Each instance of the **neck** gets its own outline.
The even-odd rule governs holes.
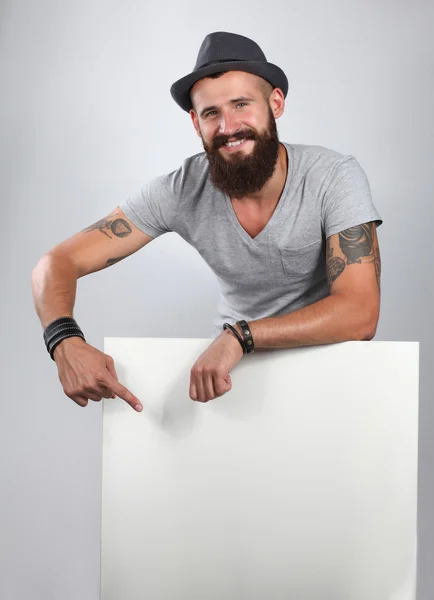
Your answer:
[[[282,143],[280,142],[278,158],[275,169],[272,176],[266,183],[261,190],[256,193],[246,196],[240,199],[230,199],[234,202],[239,203],[239,202],[248,204],[252,202],[261,207],[277,203],[283,191],[286,181],[288,169],[288,159],[286,149]]]

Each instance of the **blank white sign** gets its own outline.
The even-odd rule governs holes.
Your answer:
[[[415,600],[417,511],[418,342],[351,342],[306,348],[275,350],[245,356],[231,373],[233,388],[228,394],[207,403],[193,402],[189,397],[190,368],[213,340],[203,339],[105,338],[105,352],[114,357],[119,379],[143,402],[144,410],[139,414],[118,398],[103,401],[102,600]]]

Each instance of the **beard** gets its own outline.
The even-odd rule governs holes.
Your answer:
[[[269,107],[269,119],[265,132],[261,133],[248,129],[242,130],[230,136],[217,134],[209,145],[202,139],[203,145],[209,159],[211,182],[223,193],[234,199],[240,199],[250,194],[260,191],[273,174],[277,163],[279,150],[279,141],[275,118]],[[254,148],[250,154],[244,154],[242,150],[228,154],[227,158],[223,157],[219,149],[232,138],[232,142],[243,139],[255,141]]]

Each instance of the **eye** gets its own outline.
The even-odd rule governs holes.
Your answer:
[[[237,105],[238,108],[240,106],[243,105],[247,106],[247,103],[245,102],[239,102]]]
[[[216,113],[216,111],[210,111],[205,114],[205,118],[207,118],[213,114],[214,113]]]

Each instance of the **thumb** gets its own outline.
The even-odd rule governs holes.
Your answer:
[[[224,381],[227,383],[229,390],[232,389],[232,383],[230,374],[229,373],[224,377]]]

